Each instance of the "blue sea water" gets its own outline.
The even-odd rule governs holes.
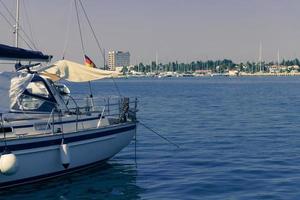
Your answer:
[[[104,165],[91,169],[41,183],[19,187],[0,192],[0,199],[59,199],[64,200],[85,199],[258,199],[300,199],[300,77],[200,77],[200,78],[138,79],[123,79],[115,80],[122,95],[139,97],[139,120],[180,146],[176,148],[141,126],[138,127],[136,165],[135,162],[135,145],[134,140],[130,145]],[[117,92],[111,79],[92,83],[94,93],[98,95],[116,95]],[[80,93],[88,91],[88,85],[75,85],[71,87],[71,92]]]

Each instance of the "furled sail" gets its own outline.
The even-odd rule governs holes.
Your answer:
[[[41,75],[51,79],[51,80],[56,81],[63,79],[72,82],[84,82],[97,80],[107,78],[116,77],[120,75],[120,73],[116,71],[113,71],[103,70],[95,68],[87,67],[84,65],[76,63],[71,61],[65,60],[62,60],[58,61],[52,65],[42,69],[38,71]]]
[[[45,56],[42,52],[36,51],[27,50],[20,48],[13,47],[1,44],[0,45],[0,59],[5,60],[11,60],[30,61],[41,61],[47,62],[51,60],[52,56],[46,55]]]

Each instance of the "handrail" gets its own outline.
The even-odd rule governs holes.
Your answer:
[[[78,107],[79,108],[77,103],[74,98],[70,95],[68,95],[74,103],[76,107],[76,111],[75,109],[76,113],[76,132],[78,132],[78,122],[79,116],[78,118],[79,111]]]
[[[50,113],[44,113],[47,115],[38,116],[34,119],[39,120],[37,124],[40,122],[46,127],[40,130],[36,129],[33,133],[26,136],[26,137],[30,137],[36,135],[43,135],[52,133],[52,135],[61,134],[65,131],[69,131],[70,129],[62,130],[66,128],[62,123],[70,117],[74,120],[73,122],[73,127],[70,131],[74,132],[74,131],[78,132],[80,128],[81,116],[88,115],[93,115],[94,117],[99,113],[100,119],[94,122],[93,127],[97,128],[101,127],[101,122],[103,125],[103,116],[109,118],[116,119],[118,123],[126,122],[128,118],[130,120],[134,120],[135,115],[132,113],[136,113],[137,109],[137,105],[138,101],[137,98],[132,98],[128,100],[124,101],[125,97],[114,98],[110,97],[106,98],[101,98],[101,101],[95,101],[95,105],[94,105],[92,110],[84,110],[86,107],[79,105],[85,102],[79,102],[71,96],[69,96],[72,103],[68,105],[68,110],[62,110],[56,107],[52,109]],[[4,121],[7,113],[0,113],[0,132],[2,128],[2,133],[4,137],[7,137],[7,134],[5,134],[4,125]],[[17,120],[16,117],[16,121],[12,118],[12,127]],[[128,111],[128,104],[129,106],[130,109]],[[18,130],[15,134],[19,133]],[[70,108],[71,105],[74,108]],[[114,123],[113,119],[111,123]],[[13,134],[9,137],[14,136]],[[126,103],[126,107],[124,103]],[[18,139],[18,137],[15,138]]]

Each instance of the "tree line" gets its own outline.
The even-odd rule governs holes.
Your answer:
[[[166,71],[183,73],[194,72],[198,70],[209,70],[215,73],[222,73],[226,72],[230,70],[237,70],[243,72],[253,73],[261,71],[266,72],[268,71],[270,66],[277,65],[279,64],[275,62],[247,62],[235,63],[229,59],[225,59],[221,60],[215,60],[199,61],[195,61],[188,63],[179,63],[178,61],[166,63],[165,64],[161,63],[157,64],[154,61],[150,64],[146,64],[140,63],[134,66],[132,70],[144,73],[149,73],[166,72]],[[291,66],[296,65],[300,66],[300,61],[296,58],[291,60],[285,60],[283,59],[279,65],[284,66]]]

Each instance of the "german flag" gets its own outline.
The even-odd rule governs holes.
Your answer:
[[[85,65],[88,67],[96,68],[96,66],[92,60],[86,55],[84,55],[85,59]]]

